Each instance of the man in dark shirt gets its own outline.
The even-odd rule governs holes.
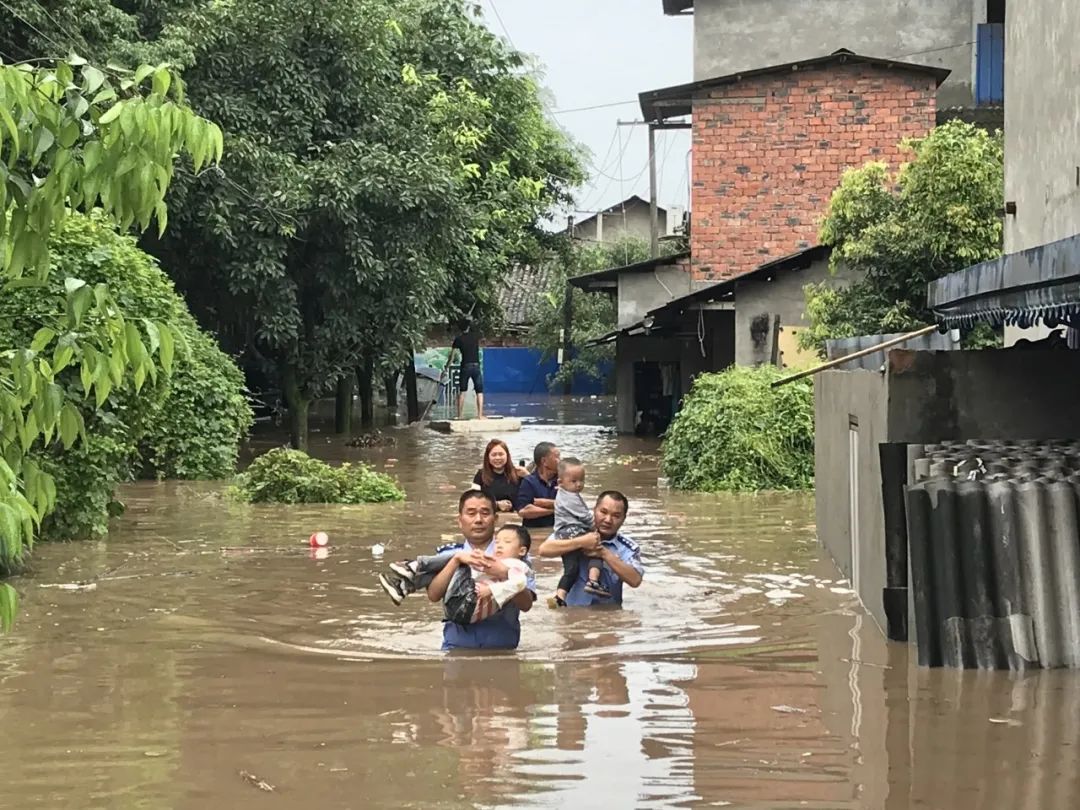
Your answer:
[[[534,448],[535,470],[521,481],[515,505],[525,527],[529,528],[554,527],[554,501],[556,497],[558,468],[561,456],[558,448],[550,442],[542,442]]]
[[[459,390],[457,404],[458,419],[462,417],[465,394],[470,380],[472,381],[477,403],[477,418],[484,419],[483,402],[484,387],[480,361],[480,335],[473,323],[467,322],[453,342],[447,364],[452,363],[455,351],[460,354],[461,358],[458,385]]]

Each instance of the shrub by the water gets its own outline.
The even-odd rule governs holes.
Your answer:
[[[375,471],[363,464],[346,463],[336,467],[314,458],[301,451],[285,448],[277,448],[256,459],[245,472],[238,476],[232,491],[236,499],[252,503],[323,503],[346,504],[377,503],[404,500],[404,493],[393,478]]]
[[[29,456],[56,479],[56,507],[42,525],[42,539],[76,539],[105,534],[109,517],[121,509],[114,497],[116,486],[140,472],[152,476],[195,479],[230,477],[235,470],[238,447],[253,421],[241,372],[210,335],[201,330],[168,277],[131,238],[117,233],[109,224],[94,217],[72,214],[49,242],[53,268],[45,288],[9,288],[0,295],[0,351],[29,344],[38,328],[55,322],[64,305],[64,278],[77,278],[92,286],[104,282],[127,320],[165,323],[184,340],[177,348],[172,376],[160,374],[137,393],[131,387],[115,388],[101,409],[85,397],[79,375],[73,368],[59,377],[64,399],[79,406],[87,427],[87,438],[64,451],[57,445],[31,448]]]
[[[805,489],[813,487],[814,461],[813,387],[807,378],[773,389],[769,385],[782,374],[771,365],[756,368],[734,367],[719,373],[703,374],[698,377],[667,434],[663,447],[663,470],[673,488],[706,492]]]

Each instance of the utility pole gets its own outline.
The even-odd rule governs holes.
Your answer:
[[[648,130],[649,173],[650,177],[650,252],[651,258],[655,259],[659,257],[659,223],[657,198],[658,194],[657,179],[655,125],[650,122]]]
[[[656,152],[656,130],[690,129],[692,125],[687,122],[676,121],[672,122],[659,121],[651,122],[634,120],[628,121],[618,120],[618,126],[648,126],[648,139],[650,190],[650,240],[651,258],[659,258],[659,237],[658,186]]]
[[[567,279],[565,286],[563,308],[563,325],[560,338],[559,359],[560,371],[564,364],[571,359],[572,345],[572,323],[573,317],[572,294],[573,289]],[[572,392],[572,379],[566,378],[563,385],[563,394],[569,396]],[[568,218],[568,232],[573,236],[574,224],[574,218],[571,214]]]

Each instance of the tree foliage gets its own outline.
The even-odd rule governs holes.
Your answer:
[[[50,238],[71,209],[98,210],[124,227],[148,227],[155,218],[162,229],[166,222],[165,194],[172,179],[175,154],[184,152],[198,168],[221,157],[221,130],[185,107],[182,82],[166,67],[143,66],[132,72],[98,68],[72,54],[67,60],[46,66],[0,64],[0,276],[6,296],[16,289],[43,286],[50,274]],[[63,279],[64,305],[36,331],[29,343],[11,347],[0,360],[0,573],[17,564],[56,502],[56,480],[29,455],[36,448],[59,444],[68,450],[87,435],[87,427],[80,403],[91,402],[100,409],[114,391],[131,384],[136,391],[172,369],[179,336],[170,323],[127,319],[106,286],[71,277]],[[64,375],[78,377],[74,397],[62,384]]]
[[[808,378],[775,388],[770,385],[783,375],[773,366],[754,367],[732,367],[722,372],[699,375],[667,433],[663,446],[662,467],[674,488],[706,492],[808,489],[814,485],[814,420],[813,387]]]
[[[833,246],[832,267],[844,266],[858,278],[850,287],[834,291],[821,284],[807,287],[807,311],[812,326],[799,335],[801,344],[823,353],[825,339],[858,335],[907,331],[932,320],[926,305],[926,284],[947,274],[1001,255],[1002,231],[999,211],[1003,194],[1003,148],[1000,134],[992,135],[969,124],[953,121],[936,128],[925,138],[906,141],[903,145],[913,157],[893,176],[881,162],[846,171],[833,196],[821,232],[821,243]]]
[[[345,463],[336,467],[309,456],[304,452],[288,448],[277,448],[256,459],[247,470],[239,475],[231,492],[239,500],[251,503],[285,503],[289,504],[324,503],[346,504],[379,503],[403,500],[405,494],[393,479],[362,464]]]
[[[224,126],[229,149],[219,172],[184,171],[170,194],[175,221],[164,239],[146,242],[178,281],[198,316],[280,388],[294,412],[297,444],[306,438],[306,404],[360,367],[367,374],[398,370],[429,326],[470,313],[483,324],[497,317],[496,289],[513,258],[536,256],[542,238],[536,224],[551,206],[568,201],[568,190],[582,178],[577,154],[559,130],[545,120],[536,85],[522,59],[482,26],[475,5],[463,0],[327,0],[300,8],[287,0],[166,0],[152,4],[123,4],[122,20],[108,0],[84,0],[86,23],[58,16],[64,27],[113,57],[168,58],[182,64],[193,108]]]
[[[244,395],[241,371],[196,324],[171,282],[153,260],[102,218],[70,214],[50,241],[52,269],[44,287],[10,289],[0,299],[0,351],[29,344],[41,325],[55,322],[64,315],[64,278],[79,278],[89,286],[106,285],[124,318],[139,324],[166,324],[188,349],[176,357],[172,374],[146,382],[141,391],[114,389],[102,406],[83,400],[80,375],[71,367],[55,376],[65,401],[74,404],[88,429],[83,447],[32,447],[29,457],[52,474],[56,482],[56,507],[44,524],[41,536],[54,539],[74,539],[105,533],[116,484],[140,469],[144,474],[178,478],[226,478],[234,473],[238,444],[251,424],[251,412]]]
[[[568,280],[574,277],[647,260],[651,254],[647,240],[634,237],[626,237],[606,243],[564,242],[551,258],[552,268],[547,287],[536,300],[530,318],[532,325],[528,339],[530,345],[542,351],[545,360],[557,357],[561,342],[564,319],[564,304]],[[588,342],[609,333],[615,328],[617,320],[615,296],[584,292],[574,287],[572,294],[571,343],[574,351],[548,383],[552,386],[565,383],[579,375],[599,379],[603,366],[614,359],[614,343],[589,347]],[[663,249],[667,254],[676,249],[665,245]]]

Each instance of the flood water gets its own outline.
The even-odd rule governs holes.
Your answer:
[[[918,671],[902,645],[887,645],[816,546],[812,495],[776,494],[742,497],[691,496],[659,489],[656,444],[612,436],[610,402],[559,400],[519,405],[527,427],[506,437],[516,459],[547,438],[587,460],[590,489],[621,487],[632,501],[626,529],[643,546],[647,577],[620,611],[549,610],[541,604],[561,573],[558,560],[537,562],[541,603],[524,617],[521,650],[497,656],[441,655],[439,610],[418,595],[396,609],[376,586],[374,544],[389,545],[385,559],[426,552],[454,531],[456,498],[477,468],[485,439],[401,428],[394,447],[359,451],[317,433],[312,452],[330,459],[365,459],[396,474],[410,495],[404,504],[356,507],[247,507],[225,502],[217,484],[135,484],[124,491],[128,510],[106,542],[38,547],[32,573],[15,581],[24,605],[15,632],[0,640],[0,759],[4,764],[0,807],[7,808],[486,808],[752,807],[757,808],[1072,808],[1080,795],[1080,682],[1061,671],[1020,676]],[[314,560],[304,543],[315,529],[330,533],[329,555]]]

